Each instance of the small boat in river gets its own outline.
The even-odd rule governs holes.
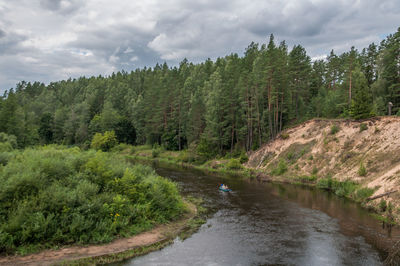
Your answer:
[[[228,192],[233,191],[226,186],[222,184],[222,185],[219,186],[219,190],[221,191]]]

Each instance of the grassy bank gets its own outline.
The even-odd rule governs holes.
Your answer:
[[[187,197],[188,211],[180,220],[168,224],[163,227],[162,232],[163,237],[159,240],[149,245],[140,246],[120,252],[96,256],[74,260],[68,261],[63,261],[53,264],[56,265],[70,266],[91,265],[101,265],[119,262],[147,254],[153,251],[159,250],[173,243],[173,240],[177,237],[184,239],[192,234],[199,229],[201,225],[205,222],[204,217],[206,211],[202,206],[202,200],[200,199]]]

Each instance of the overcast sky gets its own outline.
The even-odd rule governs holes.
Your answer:
[[[348,50],[352,45],[360,49],[373,42],[379,43],[385,36],[396,31],[400,24],[400,0],[205,0],[134,0],[0,0],[0,92],[15,86],[21,80],[46,82],[92,75],[106,75],[122,69],[127,71],[145,66],[153,66],[158,62],[166,62],[170,65],[175,65],[185,57],[194,62],[200,62],[209,57],[213,59],[235,52],[241,54],[252,41],[263,43],[267,42],[269,34],[273,33],[277,41],[286,40],[290,48],[295,44],[303,45],[311,57],[319,58],[333,50],[339,53]]]

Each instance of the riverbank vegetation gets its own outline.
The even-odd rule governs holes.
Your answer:
[[[54,248],[62,245],[100,243],[108,242],[115,238],[133,235],[159,224],[178,218],[185,210],[182,199],[175,184],[159,176],[149,167],[128,163],[120,156],[93,150],[82,151],[77,147],[71,148],[51,145],[34,149],[18,150],[3,153],[7,158],[0,167],[0,253],[14,253],[23,254],[45,248]]]

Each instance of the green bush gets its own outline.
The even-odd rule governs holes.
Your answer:
[[[358,186],[357,184],[351,181],[344,181],[342,182],[332,178],[328,177],[329,178],[323,178],[319,179],[317,183],[317,187],[322,189],[329,190],[330,190],[340,197],[353,197],[356,190],[357,190]]]
[[[216,145],[214,145],[204,137],[202,137],[199,142],[196,148],[196,152],[198,155],[206,160],[208,160],[214,158],[218,153],[218,151]]]
[[[368,129],[368,127],[366,123],[361,123],[360,125],[359,132],[360,132],[364,131]]]
[[[107,151],[111,150],[113,147],[117,145],[117,141],[116,136],[114,131],[107,131],[103,134],[99,133],[96,133],[93,137],[91,144],[91,148],[98,150]]]
[[[160,154],[162,150],[161,146],[157,145],[159,144],[154,144],[152,150],[152,158],[156,158],[159,157]]]
[[[53,145],[37,149],[27,149],[11,157],[6,165],[1,167],[0,176],[0,253],[24,253],[46,247],[50,247],[76,243],[82,244],[107,242],[118,236],[125,236],[134,234],[151,227],[155,224],[175,219],[184,211],[183,202],[174,183],[158,176],[151,168],[140,165],[131,165],[117,155],[111,156],[105,152],[91,150],[83,152],[77,147],[68,149],[63,147]]]
[[[332,188],[333,179],[328,177],[329,178],[322,178],[318,180],[317,185],[318,188],[327,190],[331,190]]]
[[[340,129],[338,125],[335,124],[331,126],[330,133],[331,135],[335,135],[336,133],[340,131]]]
[[[16,136],[12,135],[9,135],[3,132],[0,132],[0,143],[8,143],[11,147],[11,149],[15,149],[19,146],[17,144],[17,140]],[[1,148],[0,150],[1,152]]]
[[[400,110],[399,108],[396,114],[396,116],[400,117]]]
[[[282,133],[281,136],[281,138],[285,140],[289,138],[291,136],[287,133]]]
[[[356,191],[356,198],[355,196],[356,201],[361,202],[365,201],[368,197],[372,196],[373,192],[374,194],[374,189],[368,188],[361,188]]]
[[[312,170],[312,175],[316,175],[318,172],[318,168],[314,166]]]
[[[249,159],[247,155],[243,150],[240,155],[239,160],[241,164],[248,162]]]
[[[238,159],[230,159],[226,165],[226,168],[231,170],[235,170],[240,169],[243,167]]]
[[[381,212],[385,212],[387,208],[387,202],[383,199],[382,198],[379,204],[379,209]]]
[[[271,174],[274,175],[280,175],[284,174],[287,170],[287,165],[285,160],[281,159],[278,164],[278,166],[274,169],[272,170]]]
[[[304,183],[310,183],[314,182],[317,178],[317,176],[315,175],[307,176],[306,175],[298,177],[299,180]]]
[[[361,161],[360,166],[358,171],[358,175],[362,176],[366,176],[367,175],[367,171],[365,167]]]
[[[13,149],[12,145],[8,142],[0,142],[0,152],[9,152],[13,150]]]
[[[4,165],[2,166],[6,165],[11,158],[12,156],[12,154],[8,152],[0,152],[0,165]]]

